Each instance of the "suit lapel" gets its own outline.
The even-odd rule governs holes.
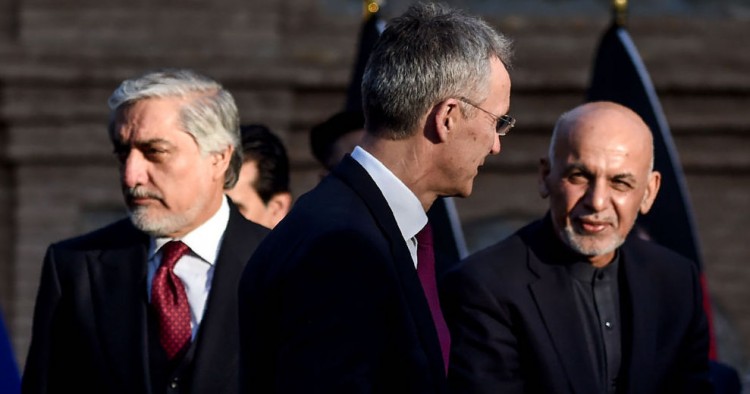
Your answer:
[[[624,322],[622,343],[623,355],[623,372],[627,375],[625,381],[630,384],[626,392],[633,393],[644,392],[638,382],[652,382],[657,379],[650,374],[655,370],[652,366],[653,362],[659,356],[653,352],[656,347],[656,334],[654,322],[659,321],[658,295],[655,291],[657,284],[652,282],[654,276],[648,272],[648,267],[643,263],[649,260],[633,244],[626,242],[621,249],[622,253],[621,262],[621,275],[625,279],[620,281],[620,287],[625,290],[621,292],[621,301],[624,307],[621,313]]]
[[[580,393],[595,393],[594,388],[598,386],[593,377],[594,366],[586,349],[588,348],[583,335],[583,328],[575,302],[571,279],[565,267],[568,254],[561,248],[552,231],[551,224],[546,218],[544,224],[536,229],[538,233],[527,237],[527,243],[531,245],[532,251],[528,258],[528,268],[540,278],[528,286],[536,304],[543,322],[545,332],[529,335],[548,336],[555,348],[557,357],[561,364],[569,381],[571,392]]]
[[[445,373],[439,341],[428,304],[415,269],[411,255],[405,243],[392,212],[380,190],[366,171],[353,159],[347,155],[339,166],[335,168],[333,173],[349,185],[360,197],[368,207],[383,234],[388,240],[402,291],[405,296],[424,349],[430,361],[433,373],[438,377],[444,377]]]
[[[230,218],[224,234],[215,265],[211,288],[206,305],[206,309],[196,339],[196,346],[194,354],[194,365],[193,390],[199,392],[202,386],[214,390],[219,386],[233,387],[231,380],[236,378],[236,366],[239,362],[237,348],[229,345],[233,343],[238,346],[238,340],[231,341],[226,338],[238,338],[239,332],[238,327],[227,327],[227,322],[237,322],[237,292],[239,281],[243,268],[262,237],[259,227],[245,221],[234,205],[230,202]]]
[[[593,366],[587,351],[587,347],[582,334],[583,330],[574,301],[570,280],[562,267],[555,267],[556,269],[545,272],[539,280],[531,284],[530,288],[545,326],[546,333],[551,339],[557,353],[558,358],[564,368],[573,392],[578,393],[592,392],[592,388],[597,386],[592,377]]]
[[[91,275],[92,308],[98,335],[101,341],[103,358],[112,365],[111,371],[122,374],[118,378],[123,382],[142,382],[142,386],[138,386],[139,391],[148,392],[149,383],[148,364],[147,308],[148,304],[146,290],[148,237],[131,226],[126,226],[126,231],[122,236],[122,240],[117,247],[90,254],[88,260],[88,265]]]

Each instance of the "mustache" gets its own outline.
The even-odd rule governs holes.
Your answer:
[[[573,220],[581,222],[581,221],[594,222],[594,223],[615,224],[616,222],[616,218],[609,215],[605,216],[595,215],[579,215],[572,218]]]
[[[124,188],[124,192],[126,199],[143,198],[151,198],[160,200],[164,197],[160,193],[146,189],[144,186],[136,186],[131,188]]]

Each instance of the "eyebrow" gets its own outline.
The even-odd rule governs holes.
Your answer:
[[[144,146],[149,145],[162,144],[173,145],[173,143],[168,140],[161,138],[154,138],[140,141],[138,140],[132,141],[129,143],[124,142],[119,139],[115,141],[116,144],[122,146],[132,145],[137,146]]]
[[[634,183],[638,180],[637,179],[632,173],[621,173],[619,174],[615,174],[614,176],[610,177],[610,179],[615,180],[625,180]]]
[[[594,174],[586,166],[580,163],[571,163],[565,166],[565,172],[567,173],[576,170],[580,171],[588,175]],[[627,172],[619,173],[607,177],[608,179],[613,180],[627,180],[633,182],[635,182],[637,179],[633,173]]]
[[[591,171],[584,165],[580,163],[569,163],[564,167],[565,173],[572,172],[570,171],[577,170],[591,175]]]

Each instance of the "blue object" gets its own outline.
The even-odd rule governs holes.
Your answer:
[[[5,325],[2,313],[0,311],[0,393],[5,394],[11,394],[20,393],[20,374],[16,363],[14,354]]]

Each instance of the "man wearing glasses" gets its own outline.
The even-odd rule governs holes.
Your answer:
[[[286,218],[275,228],[250,261],[240,283],[241,364],[245,393],[447,393],[446,377],[450,339],[437,298],[430,230],[426,212],[439,196],[469,196],[478,170],[488,155],[500,153],[500,135],[505,135],[514,123],[506,114],[510,104],[510,79],[506,69],[510,53],[508,40],[478,19],[439,5],[418,4],[390,23],[377,42],[363,77],[363,103],[367,131],[362,141],[315,189],[300,198]]]
[[[611,102],[587,103],[564,114],[555,125],[547,157],[540,159],[539,193],[549,200],[549,212],[544,218],[519,230],[516,234],[466,259],[444,279],[441,298],[453,341],[449,387],[454,393],[711,393],[708,378],[708,334],[696,264],[660,246],[630,234],[638,214],[647,214],[659,190],[660,174],[653,170],[653,140],[647,125],[632,110]]]

